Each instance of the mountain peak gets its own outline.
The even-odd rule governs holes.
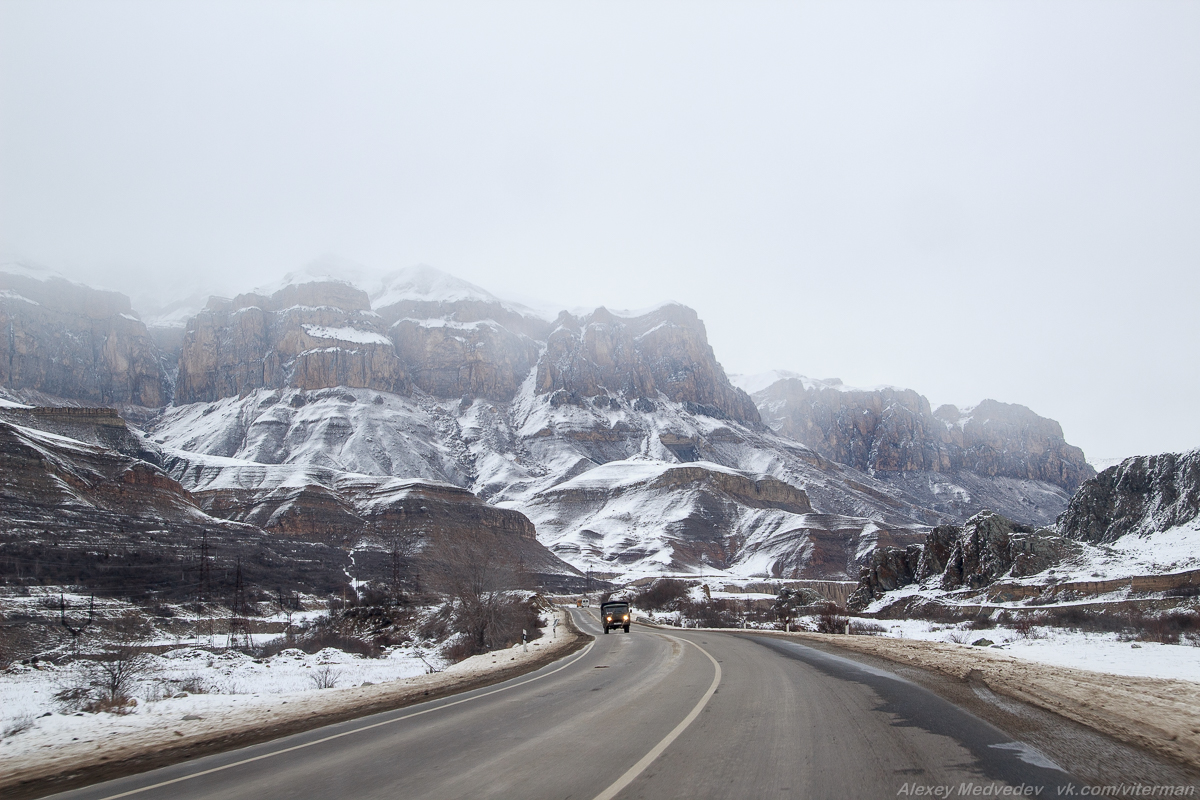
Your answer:
[[[420,264],[396,271],[384,276],[379,289],[372,294],[372,307],[383,308],[403,301],[428,302],[450,302],[473,301],[488,303],[501,303],[500,299],[484,289],[431,266]]]

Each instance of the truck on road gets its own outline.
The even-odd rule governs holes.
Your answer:
[[[631,615],[629,603],[624,601],[603,602],[600,608],[601,624],[603,625],[605,634],[608,634],[611,629],[621,627],[627,634],[630,630]]]

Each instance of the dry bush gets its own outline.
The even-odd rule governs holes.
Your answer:
[[[859,620],[852,620],[850,623],[850,633],[853,635],[860,635],[877,636],[886,633],[887,629],[881,624],[874,622]]]
[[[6,739],[16,735],[29,729],[33,726],[36,718],[31,712],[12,718],[0,732],[0,739]]]
[[[827,603],[821,607],[817,617],[816,629],[818,633],[837,634],[844,634],[850,621],[843,608],[831,603]]]
[[[1020,615],[1013,619],[1011,626],[1014,631],[1022,638],[1030,639],[1034,638],[1038,638],[1037,627],[1039,621],[1036,617],[1029,615]]]
[[[738,609],[735,601],[718,599],[695,602],[686,600],[681,603],[679,609],[683,617],[693,621],[697,627],[718,628],[727,628],[740,627],[742,622],[742,616]]]
[[[637,607],[651,610],[666,611],[677,610],[680,605],[688,600],[688,586],[684,581],[675,579],[658,579],[633,596],[632,601]]]
[[[463,657],[506,647],[520,641],[524,629],[529,641],[540,636],[538,626],[539,614],[534,600],[523,593],[512,591],[529,582],[521,567],[491,550],[482,534],[462,533],[441,540],[439,550],[444,558],[432,577],[435,585],[451,599],[448,623],[448,630],[461,638],[450,645],[457,655]]]
[[[150,658],[129,642],[117,642],[97,655],[77,660],[72,671],[68,673],[55,698],[61,705],[69,710],[81,710],[91,712],[109,711],[115,713],[124,713],[137,704],[132,694],[138,684],[150,675]]]
[[[336,669],[329,665],[323,665],[314,670],[309,676],[310,681],[316,689],[326,689],[335,688],[340,680],[341,676],[341,671]]]

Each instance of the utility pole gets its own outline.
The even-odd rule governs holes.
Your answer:
[[[244,648],[249,650],[252,646],[252,638],[250,633],[248,619],[246,619],[247,605],[240,561],[240,556],[237,561],[233,599],[231,605],[231,614],[229,626],[228,645],[230,649]]]

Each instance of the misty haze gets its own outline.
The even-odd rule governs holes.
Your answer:
[[[1200,780],[1200,441],[1196,266],[1200,259],[1200,8],[1176,3],[490,4],[10,2],[0,6],[0,698],[0,791],[7,797],[597,797],[1195,796]]]

